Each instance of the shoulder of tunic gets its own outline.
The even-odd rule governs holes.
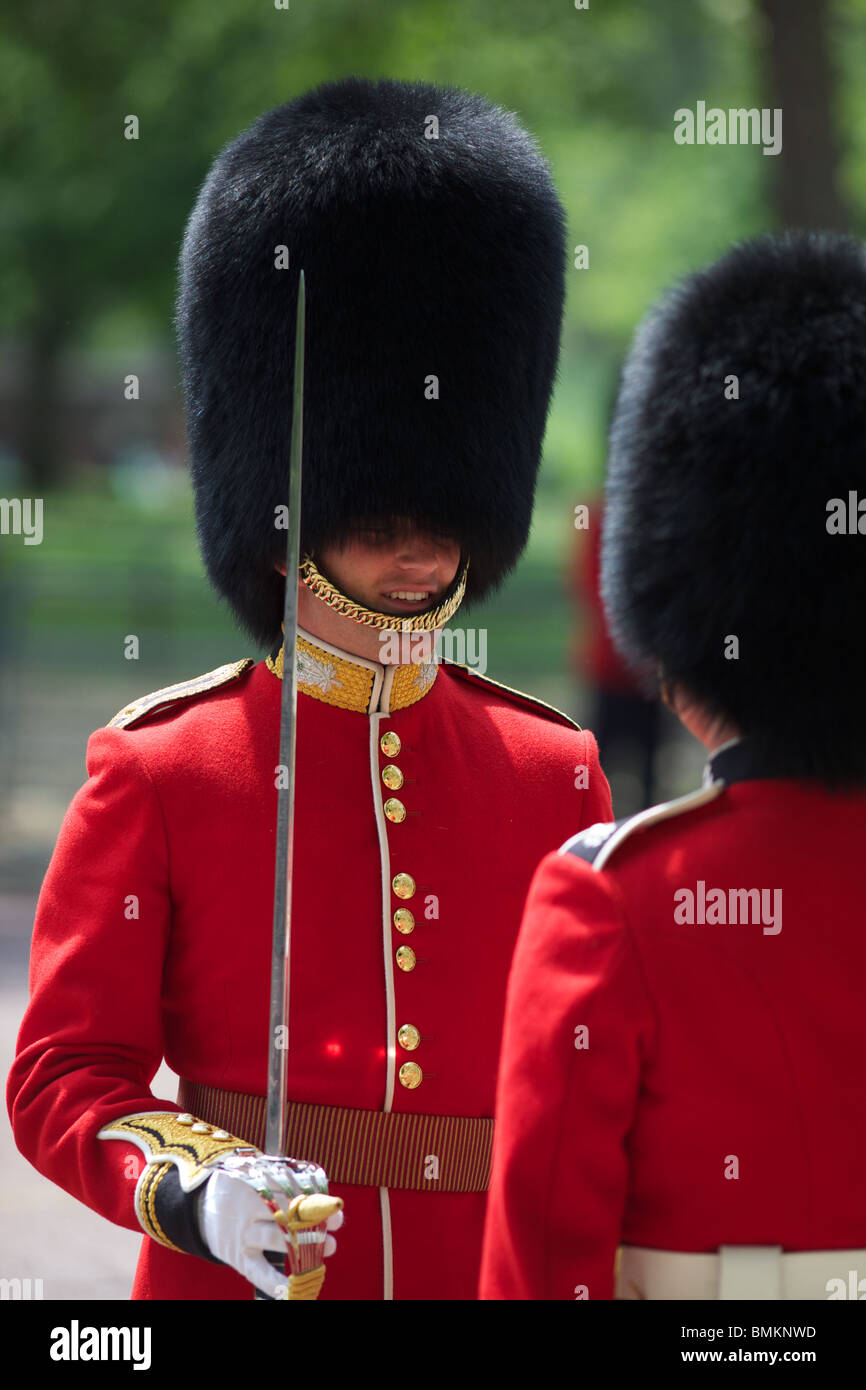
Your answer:
[[[472,668],[450,661],[444,661],[443,666],[468,684],[477,686],[499,696],[506,701],[540,716],[574,730],[581,731],[581,726],[560,710],[533,696],[498,682]]]
[[[119,711],[108,723],[107,727],[126,728],[141,721],[144,717],[162,710],[181,701],[190,701],[201,695],[237,680],[255,664],[253,657],[226,664],[197,677],[157,690],[134,701]]]
[[[710,803],[725,789],[724,781],[716,781],[696,791],[613,822],[593,824],[569,839],[557,850],[560,855],[570,854],[589,863],[596,872],[604,868],[612,856],[631,837],[659,823],[688,813]]]

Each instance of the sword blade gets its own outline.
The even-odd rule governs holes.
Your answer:
[[[292,895],[297,691],[296,649],[302,465],[305,320],[305,282],[302,270],[299,279],[296,322],[289,491],[289,504],[284,615],[283,674],[281,694],[280,739],[279,761],[282,774],[279,781],[270,1003],[270,1031],[266,1123],[266,1153],[285,1156],[290,990],[291,900]]]

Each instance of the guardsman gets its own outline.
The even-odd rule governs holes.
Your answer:
[[[866,936],[861,864],[866,837],[866,669],[863,616],[866,594],[866,249],[854,240],[801,233],[744,244],[674,290],[640,330],[624,375],[611,442],[602,583],[613,630],[624,650],[659,672],[666,700],[709,752],[703,787],[691,795],[573,836],[542,862],[533,881],[509,983],[498,1095],[497,1142],[482,1263],[481,1295],[489,1299],[827,1299],[866,1265],[865,1111],[862,1102]]]
[[[263,1148],[280,694],[285,659],[280,635],[297,272],[305,270],[308,318],[299,597],[297,764],[290,998],[288,1152],[323,1167],[347,1214],[322,1296],[347,1299],[471,1299],[476,1296],[506,976],[533,867],[572,828],[611,816],[594,738],[542,702],[504,687],[430,646],[466,599],[482,600],[514,565],[525,543],[559,341],[565,268],[563,213],[539,150],[513,117],[471,94],[419,84],[350,80],[327,85],[265,115],[219,155],[196,202],[183,247],[178,314],[199,532],[208,573],[250,635],[269,651],[135,701],[89,740],[88,781],[70,806],[40,899],[32,953],[32,994],[8,1088],[17,1145],[38,1169],[110,1220],[146,1231],[133,1297],[149,1299],[251,1299],[262,1252],[281,1249],[259,1187],[251,1195],[210,1169],[241,1143]],[[181,1078],[177,1104],[155,1099],[149,1086],[162,1057]]]

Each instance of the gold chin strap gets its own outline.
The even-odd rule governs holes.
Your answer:
[[[436,608],[416,615],[387,614],[368,609],[345,596],[319,571],[311,558],[306,556],[300,568],[300,578],[313,594],[338,613],[368,627],[401,631],[432,631],[440,628],[452,618],[461,604],[465,593],[469,561],[466,560],[453,594]]]

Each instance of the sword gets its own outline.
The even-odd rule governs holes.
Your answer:
[[[278,804],[271,975],[270,1020],[265,1148],[267,1156],[286,1156],[287,1079],[289,1034],[291,911],[293,864],[297,691],[296,659],[298,578],[300,559],[300,537],[305,329],[305,282],[303,269],[299,277],[296,322],[284,613],[283,674],[281,692],[279,763]],[[292,1164],[297,1176],[311,1172],[308,1194],[292,1201],[286,1214],[274,1207],[275,1219],[286,1231],[289,1238],[289,1260],[293,1270],[285,1292],[288,1299],[315,1299],[325,1274],[320,1255],[327,1218],[342,1206],[341,1201],[315,1191],[321,1171],[311,1164]],[[282,1270],[286,1261],[277,1253],[265,1253],[270,1262]],[[267,1295],[256,1289],[256,1299],[270,1301]]]
[[[300,533],[305,327],[305,279],[301,269],[298,288],[296,322],[285,593],[283,627],[284,631],[279,756],[281,775],[279,779],[270,1001],[270,1029],[265,1144],[268,1155],[284,1155],[287,1103],[291,914],[291,890],[293,871],[294,809],[297,691],[296,651],[297,629],[297,579],[300,562]]]

